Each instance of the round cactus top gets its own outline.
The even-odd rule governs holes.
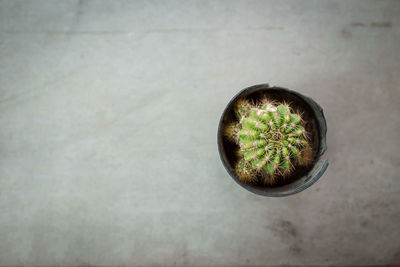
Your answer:
[[[224,134],[240,146],[238,153],[240,159],[236,165],[235,170],[240,180],[244,182],[251,182],[257,180],[257,173],[261,175],[266,183],[271,182],[278,175],[288,175],[294,168],[294,162],[304,162],[304,150],[308,147],[307,136],[301,116],[293,111],[288,104],[273,103],[266,101],[260,105],[253,105],[245,100],[239,100],[235,109],[239,122],[229,125]]]

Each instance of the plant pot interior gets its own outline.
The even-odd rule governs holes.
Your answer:
[[[312,168],[320,154],[320,134],[318,124],[315,113],[308,103],[299,95],[286,89],[275,87],[270,87],[267,85],[262,85],[260,86],[254,86],[247,89],[240,93],[231,101],[226,109],[220,125],[221,129],[230,122],[237,121],[234,111],[234,107],[238,99],[243,99],[243,98],[257,103],[264,98],[282,103],[284,102],[289,103],[293,110],[301,114],[304,121],[304,126],[308,135],[308,142],[312,149],[312,161],[306,166],[294,165],[294,171],[285,177],[281,176],[277,177],[277,182],[272,185],[265,185],[259,182],[248,184],[244,184],[239,181],[237,177],[234,177],[236,181],[245,187],[263,191],[268,188],[275,191],[290,184],[296,183],[301,178],[305,176]],[[219,131],[220,152],[225,155],[226,162],[225,163],[232,174],[235,164],[238,160],[237,153],[235,153],[239,148],[237,144],[230,142],[227,138],[223,137],[221,131]]]

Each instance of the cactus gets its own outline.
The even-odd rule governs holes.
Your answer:
[[[278,176],[286,176],[294,170],[294,164],[307,165],[311,158],[311,149],[307,141],[307,135],[300,114],[295,113],[288,104],[282,103],[275,103],[264,100],[262,104],[256,105],[252,104],[248,101],[242,99],[237,102],[235,109],[235,113],[239,121],[230,124],[225,127],[225,135],[230,140],[236,143],[240,148],[238,152],[239,160],[235,167],[235,171],[240,180],[245,183],[251,183],[257,181],[258,177],[262,177],[264,183],[273,183]]]

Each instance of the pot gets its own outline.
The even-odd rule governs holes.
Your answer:
[[[218,147],[221,160],[225,168],[234,181],[244,188],[251,192],[264,196],[275,197],[280,197],[292,195],[300,192],[311,186],[321,177],[328,167],[328,160],[320,158],[327,149],[326,140],[326,135],[327,127],[322,108],[311,98],[292,90],[280,87],[271,87],[267,84],[261,84],[249,87],[242,90],[228,103],[220,119],[218,130]],[[245,184],[241,182],[235,173],[234,168],[234,164],[238,159],[235,152],[238,148],[237,145],[224,138],[222,130],[227,123],[237,120],[234,113],[234,107],[237,101],[244,98],[249,100],[258,101],[263,97],[282,102],[288,102],[295,109],[303,113],[306,123],[306,129],[309,134],[313,150],[313,161],[309,166],[301,168],[296,168],[294,172],[288,178],[273,186],[266,186],[258,184]]]

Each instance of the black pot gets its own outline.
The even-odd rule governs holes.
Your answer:
[[[252,192],[260,195],[272,197],[281,197],[295,194],[302,191],[310,186],[320,178],[328,167],[328,160],[320,158],[327,149],[326,140],[326,134],[327,128],[325,119],[322,108],[312,99],[297,92],[287,89],[279,87],[271,87],[267,84],[261,84],[246,88],[241,91],[229,102],[222,115],[219,123],[218,132],[218,146],[220,157],[225,168],[230,175],[239,185]],[[306,129],[311,135],[313,146],[314,159],[312,164],[308,167],[297,169],[293,175],[283,183],[270,187],[259,185],[251,185],[242,183],[235,174],[234,169],[234,165],[237,160],[236,156],[234,152],[237,148],[237,145],[230,142],[223,135],[222,130],[225,124],[236,120],[234,112],[234,107],[237,100],[243,98],[251,100],[259,100],[264,96],[279,101],[285,101],[291,103],[291,106],[300,111],[307,117],[307,125]]]

